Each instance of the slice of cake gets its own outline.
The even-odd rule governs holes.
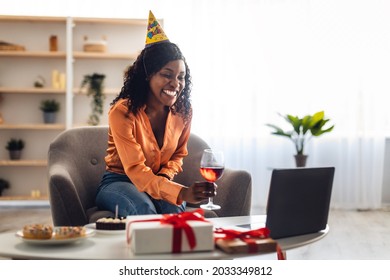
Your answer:
[[[54,230],[54,238],[57,239],[66,239],[83,237],[86,235],[86,231],[85,227],[81,226],[62,226],[60,227],[56,227]]]
[[[96,221],[96,229],[99,230],[124,230],[126,227],[126,218],[101,218]]]

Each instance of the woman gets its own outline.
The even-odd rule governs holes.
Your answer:
[[[187,144],[190,134],[192,111],[190,100],[191,82],[190,71],[178,46],[168,41],[147,46],[126,73],[124,84],[119,95],[113,100],[109,113],[109,135],[106,162],[106,172],[103,177],[97,193],[96,202],[99,208],[114,212],[117,204],[119,216],[150,214],[179,213],[185,211],[185,202],[198,203],[211,196],[215,196],[214,184],[206,183],[195,183],[188,187],[179,184],[172,181],[175,175],[182,171],[182,160],[187,154]]]

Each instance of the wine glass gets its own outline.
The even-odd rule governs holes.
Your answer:
[[[222,151],[215,150],[209,149],[205,149],[203,152],[200,164],[200,172],[203,177],[209,182],[213,183],[219,179],[222,175],[224,170],[224,156]],[[221,208],[220,206],[213,203],[213,197],[209,197],[209,200],[207,204],[200,205],[201,209],[213,210],[217,210]]]

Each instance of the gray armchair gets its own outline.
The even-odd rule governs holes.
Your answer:
[[[50,145],[48,155],[48,167],[49,197],[53,222],[55,226],[76,225],[83,225],[95,222],[98,218],[114,216],[112,212],[99,210],[95,204],[96,191],[105,170],[104,156],[106,152],[108,126],[99,126],[97,127],[83,127],[66,130],[57,136]],[[218,182],[219,187],[217,195],[214,199],[215,203],[221,205],[221,209],[214,211],[205,211],[205,217],[241,216],[250,214],[251,200],[251,177],[248,172],[240,170],[225,169],[224,175]],[[191,134],[188,146],[189,154],[183,161],[183,172],[176,176],[175,181],[188,186],[194,182],[204,180],[199,173],[199,164],[203,149],[208,148],[207,144],[198,136]],[[187,205],[189,212],[200,205]]]

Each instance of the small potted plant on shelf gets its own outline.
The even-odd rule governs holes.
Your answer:
[[[42,100],[41,102],[40,109],[43,113],[43,117],[44,123],[55,123],[56,121],[56,115],[60,108],[60,103],[54,99],[49,99],[47,100]]]
[[[289,138],[293,143],[295,147],[296,153],[294,156],[296,161],[296,167],[302,167],[306,166],[306,162],[308,155],[304,154],[304,150],[305,146],[309,140],[313,137],[317,137],[325,133],[332,131],[335,125],[330,126],[326,128],[324,126],[328,123],[329,119],[324,119],[324,111],[320,111],[312,115],[307,115],[302,118],[295,116],[287,114],[288,115],[280,115],[292,126],[292,130],[285,131],[278,126],[271,124],[265,124],[275,130],[271,133],[274,135],[283,136]]]
[[[0,178],[0,195],[1,197],[4,190],[9,188],[10,186],[9,182],[6,180],[2,178]]]
[[[25,142],[21,139],[19,139],[11,138],[7,143],[6,149],[9,151],[9,156],[11,160],[19,160],[21,157],[21,153],[24,148],[25,144]]]
[[[104,83],[105,75],[103,74],[94,73],[91,75],[84,75],[80,88],[80,93],[85,87],[87,91],[87,96],[92,96],[92,100],[91,104],[92,110],[88,120],[88,124],[93,125],[98,125],[100,122],[100,117],[103,113],[103,108],[105,96],[103,91],[104,89]]]

